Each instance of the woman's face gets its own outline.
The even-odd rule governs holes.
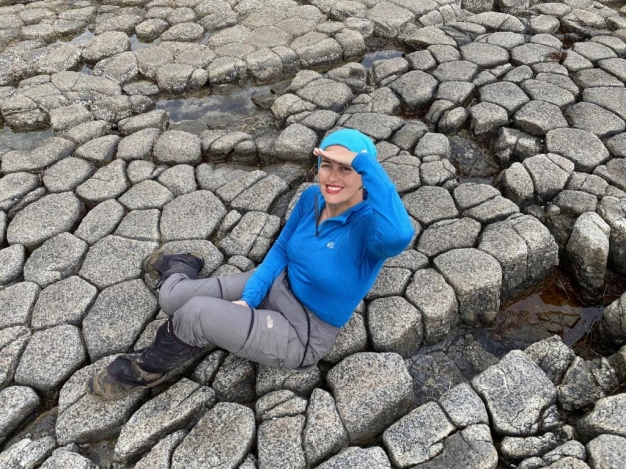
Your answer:
[[[336,216],[363,200],[362,177],[351,166],[339,163],[333,159],[334,156],[338,156],[338,159],[345,161],[346,157],[352,157],[356,154],[341,146],[333,145],[326,148],[325,152],[329,157],[323,156],[321,162],[318,173],[319,186],[327,206],[331,211],[331,216]]]

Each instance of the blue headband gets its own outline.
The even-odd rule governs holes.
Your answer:
[[[377,158],[377,150],[372,140],[360,131],[352,129],[341,129],[329,135],[323,139],[320,145],[320,149],[324,150],[328,147],[334,145],[339,145],[355,153],[366,152],[374,158]],[[321,160],[322,159],[318,158],[318,167]]]

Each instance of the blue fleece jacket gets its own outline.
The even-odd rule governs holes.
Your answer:
[[[242,297],[251,307],[257,308],[267,294],[274,280],[287,267],[291,289],[298,300],[323,320],[337,327],[345,325],[358,304],[372,287],[385,260],[402,252],[413,237],[414,231],[407,212],[392,183],[382,167],[371,154],[361,153],[353,159],[352,166],[362,177],[363,184],[367,191],[367,198],[336,217],[327,219],[320,224],[316,235],[316,199],[321,213],[325,203],[318,186],[311,187],[303,192],[280,235],[261,264],[246,284]]]

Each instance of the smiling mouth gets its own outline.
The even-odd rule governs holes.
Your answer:
[[[326,189],[327,193],[332,194],[336,194],[340,192],[343,188],[339,186],[336,186],[326,185]]]

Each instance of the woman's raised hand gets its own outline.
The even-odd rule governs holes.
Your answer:
[[[336,145],[332,145],[325,150],[319,149],[321,148],[316,148],[313,150],[313,154],[318,157],[325,158],[346,166],[351,166],[354,159],[357,154],[343,147]]]

